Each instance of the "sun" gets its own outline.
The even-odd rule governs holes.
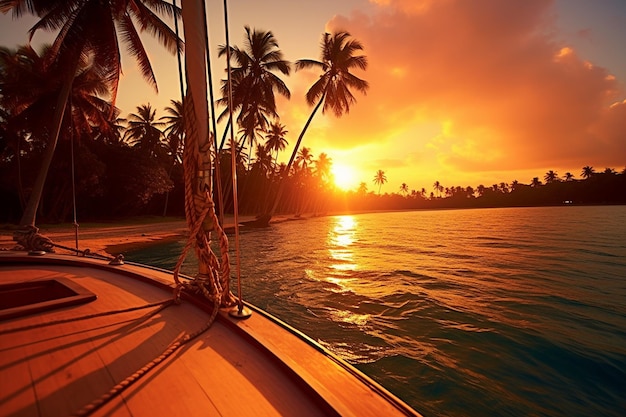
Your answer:
[[[333,163],[332,169],[331,169],[333,177],[334,184],[339,188],[343,190],[348,190],[354,186],[356,177],[355,172],[352,168],[346,165],[339,164]]]

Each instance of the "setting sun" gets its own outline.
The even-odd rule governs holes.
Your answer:
[[[348,166],[334,163],[332,168],[332,172],[334,183],[337,187],[343,190],[349,190],[355,186],[356,177],[354,169]]]

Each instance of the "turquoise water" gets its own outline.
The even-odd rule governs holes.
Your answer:
[[[426,416],[626,416],[626,206],[602,207],[562,207],[398,212],[326,217],[280,223],[269,228],[241,233],[243,298],[301,330],[382,384]],[[172,269],[183,244],[176,243],[127,254],[127,259]],[[194,265],[188,264],[185,272],[193,275]]]

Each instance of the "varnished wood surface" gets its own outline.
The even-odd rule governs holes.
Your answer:
[[[0,284],[24,280],[61,277],[74,281],[97,295],[97,300],[86,304],[0,322],[0,416],[65,416],[76,412],[157,357],[171,342],[202,327],[208,319],[208,313],[188,302],[157,311],[157,307],[81,320],[84,316],[167,300],[171,297],[169,275],[132,266],[112,269],[98,261],[82,260],[74,266],[49,264],[42,260],[20,264],[15,262],[15,254],[0,253]],[[327,415],[366,416],[416,415],[379,387],[359,374],[355,375],[341,362],[256,312],[249,320],[235,321],[222,314],[209,330],[183,347],[94,414],[104,416],[323,416]],[[146,282],[131,278],[135,272],[141,272]],[[29,330],[13,330],[36,324],[46,324]],[[50,259],[72,262],[64,257],[45,255]],[[63,319],[72,319],[66,323],[50,324]]]

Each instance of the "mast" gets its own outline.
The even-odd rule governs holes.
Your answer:
[[[228,250],[228,240],[218,221],[212,196],[212,142],[209,135],[208,107],[207,94],[208,90],[206,78],[207,74],[206,42],[207,38],[206,21],[202,0],[185,0],[182,10],[183,26],[185,41],[185,74],[187,89],[184,109],[185,131],[185,144],[183,156],[183,162],[185,178],[185,214],[190,233],[189,239],[178,261],[174,271],[174,278],[178,285],[179,291],[184,285],[178,279],[178,273],[188,250],[193,246],[198,260],[198,274],[190,285],[214,302],[216,312],[219,307],[233,306],[236,302],[230,291],[230,266]],[[220,244],[221,259],[219,261],[210,246],[211,232],[216,234]]]

